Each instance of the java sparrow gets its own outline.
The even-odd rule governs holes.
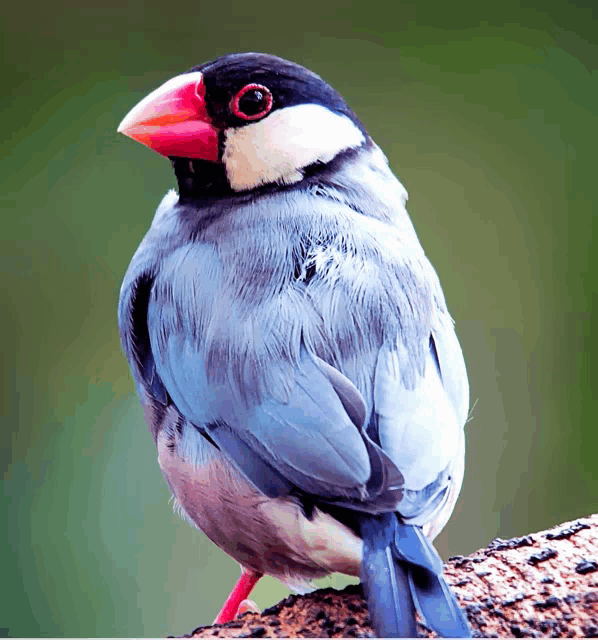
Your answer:
[[[124,277],[119,304],[119,330],[155,444],[161,469],[182,514],[243,567],[241,578],[216,621],[230,620],[261,574],[270,574],[293,588],[334,571],[361,577],[375,632],[381,636],[417,636],[415,611],[439,634],[451,637],[469,636],[469,627],[442,574],[443,563],[431,543],[449,519],[462,484],[464,465],[464,425],[468,414],[469,388],[463,357],[436,273],[423,252],[405,207],[408,193],[389,169],[386,158],[340,95],[313,72],[272,55],[249,53],[222,56],[169,80],[135,106],[120,124],[119,131],[171,159],[179,187],[165,196]]]

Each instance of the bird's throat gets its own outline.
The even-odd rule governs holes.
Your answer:
[[[234,193],[229,184],[223,164],[197,159],[171,157],[170,159],[177,179],[180,203],[184,203],[207,197],[218,197]]]

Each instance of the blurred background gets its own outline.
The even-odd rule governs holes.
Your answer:
[[[525,534],[598,510],[596,365],[598,332],[590,332],[598,278],[598,254],[594,240],[598,130],[598,13],[593,0],[546,0],[379,2],[304,1],[297,3],[227,0],[166,3],[155,0],[88,4],[79,0],[7,4],[3,11],[2,151],[0,159],[4,213],[1,232],[3,393],[1,438],[5,526],[0,527],[2,580],[0,634],[7,636],[161,636],[184,633],[213,619],[239,572],[237,564],[174,515],[117,335],[116,308],[121,278],[165,191],[176,185],[167,160],[115,132],[119,122],[134,104],[164,81],[195,64],[228,52],[258,50],[277,54],[310,67],[339,90],[362,119],[410,193],[409,210],[428,255],[439,273],[465,354],[475,408],[467,429],[468,448],[465,484],[454,516],[437,542],[442,556],[470,553],[495,538]],[[287,594],[285,588],[269,577],[259,584],[254,599],[264,608]],[[321,584],[343,585],[336,577]]]

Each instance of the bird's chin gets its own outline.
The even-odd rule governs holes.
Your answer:
[[[170,157],[174,156],[195,159],[201,159],[215,163],[219,162],[219,131],[209,123],[197,120],[186,120],[188,121],[157,125],[145,124],[137,124],[121,132],[129,137],[136,140],[164,156]]]

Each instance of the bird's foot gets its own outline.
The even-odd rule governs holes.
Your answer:
[[[253,588],[257,583],[263,574],[243,569],[239,579],[215,620],[213,624],[222,624],[229,622],[242,613],[249,611],[255,611],[259,612],[259,609],[253,601],[247,599]]]

